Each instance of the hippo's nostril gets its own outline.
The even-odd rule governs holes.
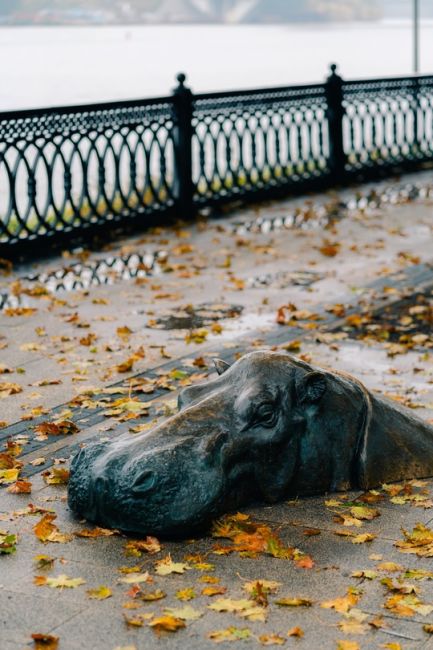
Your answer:
[[[149,470],[146,470],[140,474],[139,474],[132,485],[132,489],[133,493],[142,495],[150,491],[154,486],[156,481],[156,477],[153,471]]]

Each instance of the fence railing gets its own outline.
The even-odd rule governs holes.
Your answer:
[[[21,247],[38,240],[38,248],[62,237],[64,241],[111,223],[130,219],[144,226],[153,218],[163,214],[189,218],[201,208],[236,200],[256,200],[343,183],[354,179],[373,178],[381,173],[414,168],[422,163],[433,162],[433,76],[346,81],[338,75],[334,64],[325,83],[320,84],[194,95],[185,85],[185,74],[178,75],[178,85],[172,96],[145,100],[0,113],[0,254],[5,257]]]

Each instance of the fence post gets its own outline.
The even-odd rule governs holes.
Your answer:
[[[193,213],[193,195],[194,191],[192,175],[192,138],[193,94],[189,88],[185,86],[186,75],[180,72],[176,78],[178,82],[178,86],[174,89],[173,100],[174,98],[174,136],[175,180],[175,195],[177,199],[177,205],[179,209],[179,216],[186,219],[191,217]]]
[[[336,64],[330,64],[331,73],[326,80],[325,89],[327,104],[327,114],[329,138],[329,156],[328,163],[333,182],[337,184],[343,181],[345,174],[346,157],[343,144],[343,118],[345,111],[343,105],[343,80],[336,72],[337,68]]]

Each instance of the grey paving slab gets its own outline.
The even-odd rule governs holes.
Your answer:
[[[14,592],[3,588],[0,592],[0,639],[13,640],[24,644],[29,641],[32,633],[47,633],[53,627],[67,621],[80,611],[80,607],[70,602],[62,602],[54,609],[50,601],[26,594]]]

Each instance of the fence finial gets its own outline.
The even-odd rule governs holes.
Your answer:
[[[176,79],[178,82],[178,89],[179,89],[186,87],[184,86],[186,79],[186,74],[181,72],[176,75]]]

